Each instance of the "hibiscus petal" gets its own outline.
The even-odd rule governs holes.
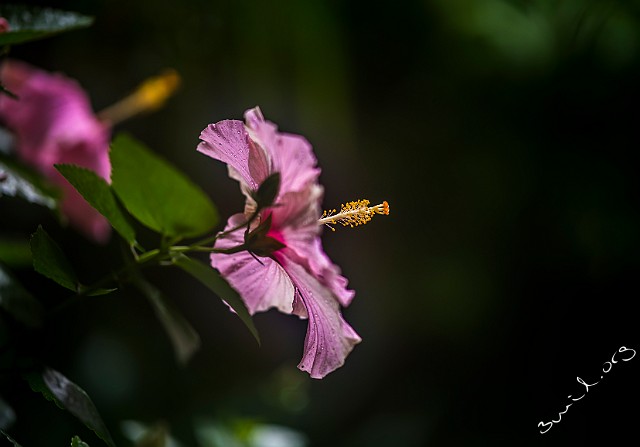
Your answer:
[[[291,313],[293,308],[294,292],[293,284],[284,269],[273,258],[259,257],[260,263],[246,251],[232,254],[212,253],[210,258],[212,267],[218,269],[222,275],[241,296],[251,314],[267,310],[274,307],[284,313]],[[216,244],[216,248],[229,248],[243,244],[244,229],[231,233],[228,237],[220,238]],[[235,227],[245,219],[244,215],[236,214],[229,220],[226,230]]]
[[[320,215],[320,202],[323,192],[323,188],[317,184],[312,183],[307,185],[303,190],[281,194],[272,210],[272,224],[274,228],[278,228],[282,230],[287,230],[288,237],[308,241],[320,233],[321,228],[318,222]]]
[[[263,115],[260,108],[257,105],[256,107],[246,110],[244,114],[245,120],[246,125],[251,129],[255,129],[263,123],[265,122]]]
[[[333,296],[330,290],[323,285],[301,266],[294,262],[286,262],[286,257],[283,261],[283,266],[296,286],[297,290],[293,313],[303,318],[310,318],[305,339],[303,356],[298,368],[309,373],[312,378],[320,379],[344,364],[346,358],[353,348],[361,339],[353,329],[342,317],[339,304]]]
[[[311,145],[304,137],[297,135],[281,133],[277,141],[277,148],[273,157],[273,170],[280,172],[285,181],[283,183],[283,191],[297,191],[303,188],[308,183],[316,180],[320,174],[320,170],[317,166],[317,160],[313,154]]]
[[[52,74],[17,61],[9,60],[2,64],[1,78],[5,86],[19,96],[19,101],[0,94],[0,116],[17,135],[19,144],[18,153],[22,159],[39,169],[51,168],[52,163],[59,163],[61,154],[66,146],[82,145],[88,153],[99,154],[108,152],[109,129],[94,116],[88,96],[77,82],[60,74]]]
[[[331,291],[343,307],[349,306],[355,295],[355,291],[347,288],[348,281],[345,277],[341,275],[341,269],[330,260],[323,250],[321,241],[319,237],[315,237],[312,241],[308,241],[292,238],[286,238],[287,246],[288,256],[307,268],[317,280],[331,290]]]
[[[310,182],[316,180],[321,170],[317,166],[317,160],[313,153],[310,143],[303,136],[278,132],[276,124],[264,120],[260,109],[256,107],[245,112],[245,119],[252,138],[258,142],[271,157],[271,172],[281,172],[281,190],[283,194],[289,191],[298,191],[304,188]]]
[[[263,150],[255,145],[251,140],[243,123],[237,120],[226,120],[210,125],[201,132],[200,137],[201,141],[196,150],[225,163],[229,166],[229,176],[244,184],[251,190],[257,190],[260,184],[269,174],[269,163],[266,155]]]

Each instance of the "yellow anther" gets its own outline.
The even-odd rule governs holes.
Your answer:
[[[330,225],[335,224],[340,224],[344,226],[354,227],[368,223],[372,219],[375,214],[380,214],[389,215],[389,203],[385,201],[381,204],[373,206],[369,206],[370,202],[365,199],[342,204],[340,212],[336,213],[335,209],[323,212],[322,216],[317,223],[328,226],[332,231],[336,230]]]
[[[98,115],[101,120],[113,124],[121,122],[135,115],[140,113],[159,109],[178,87],[180,83],[180,77],[176,71],[172,69],[167,69],[159,75],[150,78],[146,80],[130,95],[118,102],[100,112]]]

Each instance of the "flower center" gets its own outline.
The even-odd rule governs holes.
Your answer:
[[[323,212],[322,216],[318,222],[321,225],[326,225],[333,231],[335,231],[331,224],[339,224],[346,226],[353,227],[366,224],[377,214],[389,215],[389,205],[387,201],[383,201],[383,203],[373,206],[369,206],[369,200],[363,199],[342,204],[339,213],[335,209]]]

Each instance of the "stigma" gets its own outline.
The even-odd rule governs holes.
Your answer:
[[[351,228],[365,224],[372,220],[373,216],[377,214],[389,215],[389,205],[387,201],[384,201],[380,204],[371,207],[369,200],[363,199],[342,204],[339,213],[336,209],[324,211],[321,217],[318,221],[319,224],[328,226],[333,232],[335,229],[332,225],[340,224]]]

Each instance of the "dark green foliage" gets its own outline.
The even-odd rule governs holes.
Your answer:
[[[110,154],[112,166],[112,186],[119,198],[130,213],[146,226],[164,235],[178,237],[196,236],[210,231],[219,221],[216,209],[204,192],[183,174],[149,150],[141,143],[129,136],[120,134],[113,141]]]
[[[75,292],[78,292],[78,282],[77,277],[70,263],[60,248],[50,237],[40,225],[37,230],[33,235],[31,239],[31,247],[34,269],[43,275],[53,280],[62,286]]]
[[[198,261],[183,255],[175,259],[175,264],[195,278],[217,295],[232,308],[254,336],[258,343],[260,343],[259,335],[244,303],[236,291],[220,276],[218,272],[209,266],[205,265]]]
[[[0,5],[0,17],[4,17],[9,23],[9,31],[0,35],[0,46],[20,43],[43,38],[66,31],[90,26],[93,22],[93,18],[72,12],[63,11],[47,8],[31,7],[23,5]]]
[[[33,327],[39,326],[42,321],[44,310],[40,302],[31,295],[9,272],[9,271],[0,264],[0,307],[19,321],[28,326]]]
[[[47,367],[42,373],[33,373],[25,377],[34,391],[39,392],[48,400],[54,402],[57,406],[70,412],[90,429],[110,447],[114,447],[115,445],[111,436],[101,417],[92,401],[83,389],[76,384],[72,382],[59,372]]]
[[[147,298],[153,309],[158,319],[163,326],[172,343],[177,360],[183,365],[187,363],[191,357],[200,348],[200,337],[193,327],[184,318],[175,307],[166,298],[160,290],[140,276],[138,276],[133,279],[135,287]]]
[[[135,232],[122,212],[115,199],[108,183],[94,172],[85,168],[73,165],[62,165],[56,165],[56,169],[62,174],[87,201],[91,205],[104,216],[105,216],[115,230],[126,240],[132,244],[135,240]]]

